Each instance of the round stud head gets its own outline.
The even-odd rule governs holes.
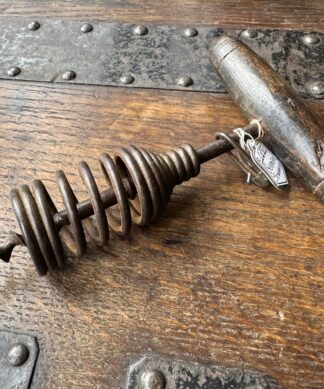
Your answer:
[[[131,75],[125,75],[121,77],[120,78],[120,82],[126,85],[128,84],[132,84],[135,80],[135,78]]]
[[[192,85],[193,83],[193,79],[191,77],[187,76],[183,77],[180,77],[177,82],[178,85],[182,87],[187,87]]]
[[[76,73],[74,71],[70,70],[65,72],[62,74],[62,79],[70,81],[68,80],[72,80],[76,78]]]
[[[93,30],[93,26],[89,23],[86,23],[82,25],[80,29],[82,33],[88,33],[92,31]]]
[[[144,35],[148,34],[148,28],[146,26],[142,25],[137,25],[139,26],[135,26],[133,31],[135,35],[143,36]]]
[[[314,45],[319,43],[320,41],[320,37],[315,34],[306,34],[308,35],[304,35],[302,38],[303,43],[307,45]]]
[[[313,82],[315,83],[311,83],[308,88],[312,95],[316,97],[318,97],[324,94],[324,83],[322,82]]]
[[[241,34],[242,37],[249,39],[254,39],[258,37],[258,34],[256,30],[244,30]]]
[[[29,351],[27,347],[23,344],[18,343],[12,346],[8,354],[8,360],[11,366],[19,366],[25,363],[27,360],[29,356]]]
[[[40,23],[38,21],[34,21],[29,24],[28,25],[28,29],[31,31],[35,31],[39,29],[40,27]]]
[[[194,37],[198,35],[198,31],[194,28],[190,27],[192,28],[189,28],[185,29],[185,36],[190,37]]]
[[[141,379],[141,384],[140,388],[143,389],[164,389],[166,384],[166,380],[164,374],[159,370],[149,370],[151,371],[146,371],[142,374]]]
[[[18,67],[12,67],[7,70],[7,75],[11,77],[14,77],[18,75],[21,71],[22,70]]]

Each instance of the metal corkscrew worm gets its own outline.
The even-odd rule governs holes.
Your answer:
[[[86,235],[98,245],[104,246],[109,239],[110,230],[124,237],[129,233],[132,223],[142,227],[156,219],[166,207],[175,186],[198,175],[201,164],[232,149],[232,144],[225,139],[219,139],[198,150],[187,144],[165,153],[156,153],[132,146],[117,149],[113,155],[103,154],[100,159],[101,167],[109,188],[100,193],[94,177],[87,163],[82,161],[79,165],[79,171],[90,200],[79,202],[64,172],[59,170],[56,174],[56,180],[64,205],[64,210],[58,211],[42,180],[34,180],[30,186],[24,185],[11,191],[11,201],[22,235],[10,231],[6,241],[0,248],[0,258],[8,263],[15,245],[23,245],[27,247],[39,275],[44,275],[49,271],[53,271],[63,266],[68,256],[74,255],[81,256],[87,251]],[[258,134],[258,125],[252,124],[244,129],[252,135]],[[117,204],[120,216],[117,218],[109,213],[109,208]],[[231,134],[230,139],[237,140],[237,135]],[[94,215],[97,223],[90,217]]]
[[[70,254],[83,255],[87,248],[86,235],[102,247],[108,242],[110,230],[124,236],[129,232],[132,223],[143,226],[156,219],[166,207],[175,186],[199,174],[201,164],[235,148],[236,161],[248,174],[248,179],[262,187],[266,186],[268,178],[278,188],[287,184],[283,163],[294,174],[322,201],[324,201],[324,147],[322,127],[304,103],[276,72],[249,48],[237,39],[229,37],[219,37],[210,47],[211,60],[225,84],[228,91],[249,120],[256,119],[259,124],[252,123],[237,134],[218,134],[221,138],[199,149],[186,145],[165,153],[155,153],[132,146],[118,149],[112,157],[106,154],[101,157],[100,163],[109,188],[100,193],[93,174],[85,162],[81,162],[79,168],[82,179],[90,197],[87,201],[79,202],[62,170],[57,173],[57,182],[64,204],[64,210],[59,212],[41,180],[35,180],[30,187],[24,185],[11,191],[11,200],[22,234],[10,232],[4,244],[0,248],[0,259],[9,262],[13,249],[18,245],[27,246],[39,274],[43,275],[62,266]],[[259,142],[249,142],[244,136],[249,134],[256,138],[259,134],[261,122],[266,133],[265,136],[275,155],[270,152]],[[109,212],[109,208],[118,203],[119,218],[117,219]],[[97,222],[95,226],[92,218],[93,214]],[[244,148],[251,150],[249,156]]]

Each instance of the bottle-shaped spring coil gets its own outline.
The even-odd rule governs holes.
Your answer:
[[[113,155],[103,154],[100,159],[101,167],[109,188],[100,193],[94,177],[86,162],[80,162],[79,167],[80,174],[89,196],[89,201],[79,202],[68,181],[63,171],[58,171],[56,177],[58,186],[61,194],[65,209],[59,212],[41,180],[33,180],[31,187],[23,185],[18,189],[11,190],[11,200],[16,216],[21,229],[23,242],[27,247],[37,270],[40,275],[44,275],[48,272],[63,266],[67,256],[74,255],[80,256],[84,254],[87,248],[86,234],[93,241],[102,246],[108,242],[110,230],[124,237],[128,234],[132,223],[143,226],[156,219],[166,207],[175,186],[197,175],[200,170],[200,163],[196,150],[190,145],[184,145],[169,152],[163,153],[155,153],[133,146],[117,149]],[[108,208],[118,203],[118,219],[110,214]],[[95,215],[96,223],[88,217]]]

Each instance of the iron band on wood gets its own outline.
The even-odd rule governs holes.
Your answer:
[[[244,139],[234,132],[231,138],[216,141],[198,149],[187,144],[165,153],[155,153],[132,146],[118,149],[112,157],[104,153],[101,158],[101,166],[108,185],[106,190],[99,192],[95,179],[88,165],[83,161],[79,166],[80,174],[89,195],[89,200],[79,202],[63,171],[57,172],[57,182],[65,208],[59,212],[41,180],[35,180],[30,187],[23,185],[11,191],[11,200],[22,234],[10,232],[0,250],[0,258],[8,263],[13,250],[18,244],[27,246],[39,274],[43,275],[62,266],[67,255],[74,254],[81,255],[85,253],[87,246],[86,235],[102,247],[109,239],[109,223],[111,230],[121,235],[127,235],[132,223],[143,226],[154,220],[165,209],[175,186],[198,175],[200,170],[200,165],[233,148],[232,139],[238,136],[244,147]],[[282,161],[320,200],[324,202],[323,135],[321,126],[300,98],[278,75],[272,68],[243,43],[237,39],[228,37],[219,37],[211,46],[211,59],[234,99],[247,116],[257,120],[242,132],[254,140],[255,131],[260,135],[260,128]],[[262,147],[262,156],[256,165],[273,183],[286,184],[286,177],[282,173],[283,165],[271,152],[270,167],[264,162],[269,154],[266,147]],[[250,169],[249,162],[240,157],[240,163],[249,174],[255,174],[256,182],[262,187],[265,183],[257,170]],[[120,216],[118,222],[107,215],[106,210],[117,203]],[[250,157],[256,162],[255,147],[255,143],[250,143]],[[96,226],[89,218],[94,215],[96,219]],[[68,237],[63,236],[63,232],[68,233]]]
[[[212,26],[174,26],[140,25],[116,23],[48,20],[30,20],[23,18],[9,18],[0,24],[0,78],[50,82],[61,82],[102,85],[205,91],[221,93],[225,92],[224,85],[210,62],[208,48],[212,39],[218,36],[226,35],[239,37],[288,81],[298,93],[305,97],[322,98],[324,93],[324,33],[305,33],[296,31],[225,29]]]
[[[38,346],[36,338],[34,336],[16,333],[0,330],[0,388],[5,389],[10,388],[29,389],[38,355]]]
[[[134,363],[129,370],[127,389],[164,389],[168,388],[181,389],[230,389],[250,389],[254,388],[263,389],[280,389],[281,387],[274,379],[265,374],[245,369],[229,368],[222,366],[213,366],[190,362],[176,360],[169,358],[164,358],[157,356],[147,356]]]

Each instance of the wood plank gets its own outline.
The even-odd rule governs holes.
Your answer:
[[[0,1],[0,12],[3,17],[14,16],[21,16],[29,18],[49,18],[53,17],[62,19],[119,21],[136,23],[145,22],[172,24],[191,24],[245,27],[253,26],[275,28],[312,30],[324,31],[324,20],[323,16],[324,4],[322,0],[310,0],[306,1],[298,0],[275,1],[263,0],[252,0],[248,1],[234,0],[185,0],[179,1],[153,0],[128,0],[124,1],[114,0],[99,0],[93,1],[75,0],[59,0],[52,2],[22,0],[16,2]]]
[[[124,385],[125,369],[130,360],[148,351],[170,354],[182,358],[253,368],[269,373],[287,388],[323,388],[323,238],[322,207],[294,178],[292,191],[288,195],[271,190],[266,192],[244,184],[244,175],[223,156],[203,167],[201,176],[175,191],[166,213],[155,223],[144,229],[134,228],[130,239],[122,240],[114,236],[104,250],[93,248],[83,259],[70,261],[67,271],[40,279],[36,275],[25,249],[18,250],[11,265],[0,265],[0,327],[35,334],[40,339],[41,354],[34,381],[34,387],[59,388],[73,387],[120,388]],[[16,223],[8,200],[9,189],[36,177],[44,179],[55,199],[60,199],[54,181],[54,171],[63,167],[81,199],[86,196],[77,173],[77,163],[83,158],[90,163],[97,177],[101,177],[96,159],[104,151],[112,151],[114,146],[130,142],[161,151],[187,140],[197,146],[209,141],[216,129],[228,129],[246,123],[228,97],[203,94],[90,87],[1,82],[0,104],[2,117],[0,128],[0,201],[1,207],[0,242],[8,229],[16,229]],[[62,1],[50,2],[22,0],[18,2],[0,2],[1,17],[22,16],[32,19],[49,17],[83,20],[193,24],[314,30],[324,31],[323,1],[192,1],[170,2],[160,1]],[[322,102],[309,102],[313,109],[323,118],[324,107]]]
[[[199,177],[176,189],[166,212],[157,222],[143,229],[134,228],[130,239],[122,240],[114,235],[105,249],[92,248],[84,258],[71,260],[66,271],[42,278],[37,277],[25,249],[18,249],[11,264],[0,265],[0,318],[1,328],[33,333],[38,337],[41,351],[34,382],[35,387],[58,388],[123,388],[128,361],[146,352],[157,352],[193,360],[203,360],[233,366],[248,367],[269,373],[287,388],[320,388],[324,385],[323,368],[323,206],[293,178],[289,195],[272,189],[264,191],[244,183],[244,175],[229,161],[226,155],[205,165]],[[63,167],[81,199],[86,197],[77,172],[77,164],[81,158],[90,163],[96,177],[101,177],[97,159],[102,152],[111,152],[115,146],[133,143],[162,152],[187,140],[197,147],[211,141],[216,130],[228,130],[246,123],[228,97],[214,94],[27,83],[2,81],[0,99],[1,118],[0,131],[0,199],[1,209],[0,242],[8,229],[16,229],[16,222],[10,207],[8,195],[11,188],[36,178],[43,179],[56,200],[60,203],[54,180],[54,171]],[[309,105],[324,119],[324,103],[313,101]]]

